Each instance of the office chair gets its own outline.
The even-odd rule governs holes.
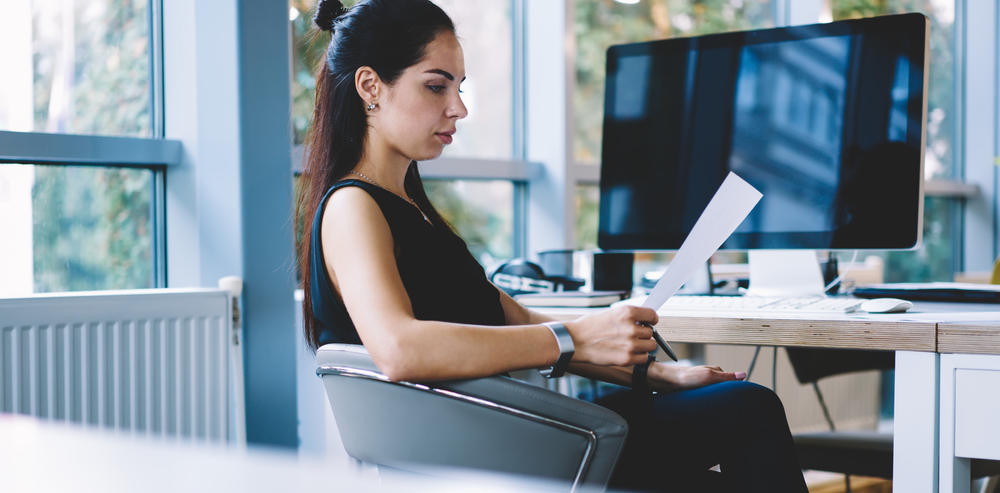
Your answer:
[[[844,473],[848,493],[850,490],[850,475],[866,476],[892,479],[893,447],[893,437],[891,433],[880,433],[872,431],[837,431],[817,382],[826,377],[860,371],[895,369],[895,353],[891,351],[878,351],[785,347],[797,379],[800,383],[812,385],[831,431],[793,435],[801,468],[808,469]],[[973,479],[1000,474],[1000,462],[975,459],[971,465]]]
[[[318,374],[322,379],[347,453],[359,461],[406,471],[438,473],[442,468],[467,468],[533,476],[566,482],[568,490],[574,491],[582,486],[594,489],[605,489],[624,445],[628,429],[625,419],[607,409],[503,376],[427,383],[393,382],[380,372],[363,346],[330,343],[317,351]]]

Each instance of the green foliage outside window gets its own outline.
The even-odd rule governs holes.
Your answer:
[[[574,117],[575,125],[574,154],[577,162],[583,164],[599,164],[601,156],[601,136],[602,132],[606,51],[612,45],[683,36],[693,36],[720,32],[773,27],[773,8],[769,0],[650,0],[630,5],[608,0],[575,0],[576,70],[576,90],[574,95]]]
[[[445,220],[449,222],[466,242],[472,254],[487,268],[501,260],[513,258],[512,226],[513,222],[511,215],[513,208],[513,183],[504,181],[458,180],[429,180],[424,180],[424,187],[429,199]]]
[[[53,10],[54,2],[40,2],[33,14],[33,54],[35,131],[46,132],[147,137],[150,133],[148,0],[82,0],[75,3],[71,27],[66,25],[65,10]],[[69,33],[73,34],[72,53],[66,53],[63,36]],[[61,94],[66,83],[71,86],[71,94]],[[73,62],[71,67],[66,66],[67,60]]]
[[[600,193],[598,185],[577,185],[575,198],[576,216],[576,243],[575,248],[582,250],[593,249],[597,248],[599,204]]]
[[[76,2],[71,28],[66,27],[63,10],[45,9],[50,3],[40,2],[33,14],[33,55],[35,126],[37,131],[108,135],[150,136],[150,122],[148,2],[140,0],[87,0]],[[32,200],[34,292],[46,292],[153,287],[151,204],[153,171],[144,169],[80,166],[35,166]],[[65,110],[51,106],[58,103],[59,79],[65,80],[66,73],[56,77],[58,65],[66,55],[61,34],[73,32],[73,84]]]
[[[953,141],[955,128],[954,115],[954,0],[831,0],[832,19],[837,20],[914,12],[921,12],[928,16],[931,22],[930,39],[930,63],[928,95],[927,149],[925,167],[929,172],[927,177],[956,177],[958,169],[954,165]]]
[[[34,292],[43,292],[148,288],[153,287],[152,272],[152,254],[150,213],[152,172],[144,169],[110,168],[83,166],[35,166],[35,185],[33,191],[33,206]]]
[[[293,42],[292,71],[292,120],[295,145],[303,144],[311,121],[315,97],[316,71],[322,62],[330,36],[316,28],[312,20],[315,10],[316,0],[291,0],[291,6],[298,14],[291,22]],[[344,1],[344,5],[350,5],[354,2]]]

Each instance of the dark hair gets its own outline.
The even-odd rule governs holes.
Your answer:
[[[310,259],[311,251],[312,222],[327,190],[357,166],[361,157],[368,126],[365,104],[355,88],[355,72],[362,66],[371,67],[387,85],[394,85],[405,69],[424,59],[427,45],[441,32],[455,32],[454,24],[445,12],[429,0],[362,0],[348,10],[338,0],[320,0],[313,22],[320,30],[332,32],[324,61],[317,70],[315,106],[311,126],[306,139],[306,149],[300,181],[296,196],[295,223],[302,227],[298,259],[304,291],[303,309],[306,340],[314,350],[318,348],[320,335],[312,311]],[[415,162],[411,162],[404,181],[404,189],[434,225],[451,232],[451,228],[432,205],[427,197]]]

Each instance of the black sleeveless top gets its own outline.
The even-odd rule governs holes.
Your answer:
[[[339,343],[362,344],[348,311],[334,291],[326,270],[321,241],[321,224],[326,202],[334,191],[347,186],[356,186],[366,191],[377,203],[389,226],[397,248],[396,262],[399,273],[417,319],[480,325],[504,325],[505,318],[498,291],[488,280],[482,267],[470,253],[465,243],[450,232],[429,224],[415,207],[404,199],[386,190],[360,180],[344,180],[333,185],[322,199],[315,215],[312,227],[310,274],[313,315],[320,332],[319,344]]]

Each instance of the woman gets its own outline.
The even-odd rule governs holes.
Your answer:
[[[546,317],[525,308],[491,284],[463,242],[435,210],[424,193],[416,162],[436,158],[453,139],[456,121],[468,115],[459,93],[465,74],[463,53],[450,18],[428,0],[363,0],[347,11],[337,0],[321,1],[314,20],[319,29],[333,33],[324,63],[318,71],[316,105],[309,140],[298,212],[311,222],[302,243],[306,337],[314,348],[330,342],[364,344],[381,371],[393,380],[422,381],[490,376],[517,369],[551,367],[560,357],[560,346]],[[719,367],[680,368],[651,362],[648,353],[656,349],[651,329],[638,323],[657,323],[655,311],[638,307],[619,307],[563,324],[575,347],[569,372],[627,386],[647,387],[658,394],[632,389],[600,401],[630,422],[628,443],[612,480],[612,487],[689,491],[805,491],[781,403],[769,389],[740,381],[746,375],[723,372]],[[721,463],[722,475],[707,469]]]

